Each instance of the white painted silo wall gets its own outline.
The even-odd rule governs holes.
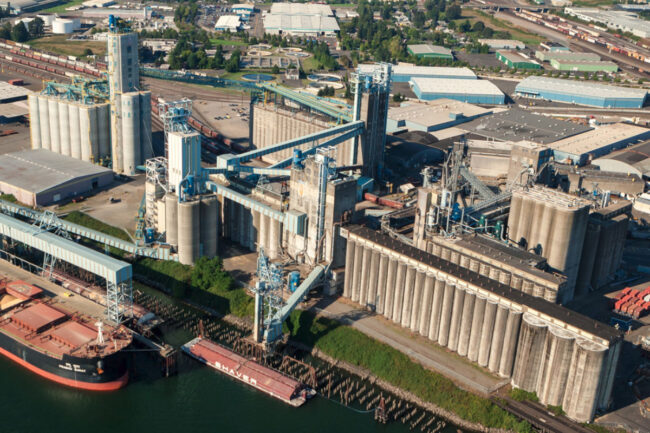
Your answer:
[[[40,95],[38,96],[39,104],[39,112],[41,140],[41,147],[50,151],[51,147],[51,134],[50,127],[49,108],[49,104],[48,99],[44,96]]]
[[[59,125],[60,143],[60,153],[67,156],[71,156],[70,130],[69,105],[66,101],[60,100],[58,104]]]
[[[141,145],[140,134],[140,95],[136,92],[122,94],[122,119],[122,146],[123,164],[122,169],[125,175],[135,175],[136,167],[140,161],[140,149]]]
[[[52,98],[48,98],[49,117],[49,121],[51,141],[51,151],[57,153],[61,153],[61,148],[59,126],[59,101]]]
[[[81,142],[80,119],[80,108],[79,104],[75,103],[68,103],[69,130],[70,140],[70,156],[76,159],[82,159]]]
[[[141,159],[138,163],[144,163],[144,161],[153,157],[153,152],[151,130],[151,92],[140,92],[140,126],[141,148]]]
[[[38,149],[42,148],[41,138],[40,121],[39,99],[37,95],[32,94],[28,96],[29,104],[30,132],[31,142],[31,149]]]
[[[111,131],[110,126],[110,104],[102,104],[97,106],[97,120],[98,142],[98,155],[100,159],[110,155],[111,147],[111,140],[110,135]]]

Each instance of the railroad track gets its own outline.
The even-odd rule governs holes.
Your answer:
[[[593,433],[593,431],[584,427],[581,425],[570,420],[563,416],[557,416],[547,410],[539,405],[532,402],[526,401],[519,402],[509,399],[493,398],[492,401],[503,409],[528,422],[539,431],[543,433]]]

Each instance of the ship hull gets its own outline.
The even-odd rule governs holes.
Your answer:
[[[126,385],[128,381],[128,366],[126,356],[122,351],[117,352],[106,357],[84,358],[66,355],[59,358],[45,354],[16,339],[0,331],[0,353],[25,368],[51,381],[67,386],[80,389],[95,391],[111,391],[116,390]]]

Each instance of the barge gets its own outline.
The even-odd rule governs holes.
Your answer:
[[[19,280],[12,281],[5,279],[0,281],[0,353],[18,364],[39,375],[54,382],[79,389],[98,391],[109,391],[119,389],[128,383],[128,369],[127,358],[124,350],[132,344],[132,334],[125,328],[108,326],[62,304],[55,298],[43,296],[43,290],[29,283]]]
[[[226,348],[210,340],[198,337],[183,345],[182,349],[186,354],[211,367],[290,405],[298,408],[317,393],[303,384],[277,371],[241,356]]]

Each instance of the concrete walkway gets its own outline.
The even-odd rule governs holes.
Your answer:
[[[339,321],[356,329],[371,337],[388,345],[404,353],[425,367],[440,373],[452,380],[461,388],[487,395],[510,382],[508,380],[494,376],[459,356],[439,346],[396,325],[382,317],[361,309],[345,300],[325,298],[310,309],[320,315]]]

